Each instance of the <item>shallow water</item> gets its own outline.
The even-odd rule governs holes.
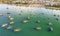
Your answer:
[[[33,7],[26,7],[20,6],[22,7],[17,6],[13,6],[5,4],[0,4],[0,14],[3,14],[3,16],[0,16],[0,26],[3,24],[7,23],[9,26],[13,26],[14,27],[10,30],[8,30],[4,28],[0,27],[0,36],[60,36],[60,31],[59,33],[60,29],[60,13],[59,9],[58,11],[56,10],[52,10],[43,8]],[[52,32],[48,32],[47,28],[48,30],[48,25],[47,25],[50,21],[53,25],[54,31]],[[14,25],[10,25],[9,21],[10,23],[10,20],[8,18],[8,16],[11,16],[15,19],[13,21],[16,23]],[[23,20],[29,16],[30,17],[31,17],[28,22],[28,23],[25,24],[21,22],[23,21]],[[22,30],[22,31],[17,33],[12,31],[16,28],[21,28]],[[42,30],[38,31],[34,29],[32,29],[36,27],[42,27]],[[38,22],[38,20],[42,21],[40,23],[36,23],[37,20]],[[7,12],[10,12],[12,14],[7,14]],[[58,18],[59,20],[58,21],[54,18]],[[8,7],[10,9],[5,9]],[[54,16],[55,13],[56,16]],[[57,16],[58,14],[59,16],[59,17]],[[20,14],[20,15],[19,16],[19,14]],[[49,19],[48,20],[48,18],[49,18]]]

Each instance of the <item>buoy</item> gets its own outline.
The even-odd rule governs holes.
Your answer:
[[[12,25],[16,22],[11,21],[13,22],[10,22],[11,26]]]
[[[0,16],[3,16],[3,14],[0,14]]]
[[[8,25],[9,24],[4,24],[0,27],[5,27],[5,29]]]
[[[24,20],[23,23],[27,23],[28,21],[29,20]]]
[[[37,27],[34,29],[38,30],[42,30],[42,28],[41,27]]]
[[[20,29],[14,29],[14,32],[20,32],[22,30]]]

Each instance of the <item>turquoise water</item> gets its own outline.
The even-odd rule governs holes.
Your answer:
[[[4,5],[0,4],[0,14],[3,14],[3,16],[0,16],[0,36],[60,36],[60,31],[59,33],[60,29],[60,17],[57,16],[60,15],[60,11],[58,10],[59,11],[55,10],[52,10],[43,8],[31,7],[24,7],[20,6],[22,7],[16,6],[14,6],[3,4]],[[2,24],[5,24],[6,22],[9,26],[13,26],[14,27],[10,30],[8,30],[6,29],[1,27]],[[48,32],[48,27],[50,26],[47,25],[50,21],[53,25],[53,30],[54,28],[53,32]],[[10,25],[9,21],[10,23],[10,20],[8,18],[8,16],[11,16],[15,19],[13,21],[16,23],[14,25]],[[27,21],[29,22],[25,24],[21,22],[29,16],[30,17],[32,17]],[[17,32],[17,33],[12,31],[17,28],[21,28],[23,30],[21,32]],[[36,27],[42,27],[42,30],[38,31],[34,29]],[[40,23],[36,23],[37,20],[38,22],[38,20],[42,21]],[[7,14],[7,12],[10,12],[12,14]],[[54,18],[58,18],[58,22],[56,19]],[[10,9],[5,9],[8,7]],[[55,13],[56,16],[54,16]],[[22,12],[21,13],[21,11],[22,11]],[[19,16],[19,14],[20,14],[20,15]],[[49,19],[48,20],[48,18],[49,18]]]

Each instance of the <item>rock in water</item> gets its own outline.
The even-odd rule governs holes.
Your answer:
[[[49,27],[49,30],[47,31],[53,32],[53,27]]]
[[[3,16],[3,14],[0,14],[0,16]]]
[[[12,29],[12,26],[10,26],[6,28],[9,30]]]
[[[38,30],[42,30],[42,28],[41,27],[37,27],[34,29]]]
[[[16,22],[11,21],[13,22],[10,22],[11,26],[12,25]]]
[[[28,21],[29,20],[24,20],[23,23],[27,23]]]
[[[14,20],[14,18],[10,18],[10,20]]]
[[[20,29],[14,29],[14,32],[20,32],[22,30]]]
[[[5,28],[9,25],[7,24],[2,24],[4,25],[0,26]]]

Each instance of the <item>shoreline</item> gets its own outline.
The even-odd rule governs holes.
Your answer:
[[[60,8],[54,7],[45,7],[44,5],[40,4],[25,4],[27,5],[21,4],[17,4],[19,5],[13,4],[5,4],[6,5],[15,6],[16,6],[20,7],[18,6],[23,7],[32,7],[39,8],[43,8],[55,10],[60,10]],[[0,5],[5,5],[3,4]]]
[[[9,5],[20,6],[32,7],[46,7],[42,4],[6,4]]]
[[[47,9],[58,10],[60,10],[60,8],[58,7],[44,7]]]

